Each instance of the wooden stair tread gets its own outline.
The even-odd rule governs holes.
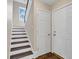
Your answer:
[[[11,39],[18,39],[27,38],[29,37],[14,37]]]
[[[34,54],[33,53],[32,51],[29,51],[22,53],[10,56],[10,59],[16,59],[24,57],[30,55]]]
[[[20,49],[30,48],[31,46],[30,45],[26,45],[26,46],[17,47],[13,48],[11,48],[11,51],[22,50]]]
[[[14,42],[11,43],[11,45],[16,44],[25,43],[29,42],[27,39],[26,41]]]
[[[11,31],[14,32],[26,32],[24,31]]]
[[[26,35],[26,33],[14,33],[16,34],[11,34],[14,35]]]
[[[14,29],[25,29],[23,28],[11,28]]]
[[[24,28],[22,27],[13,27],[12,30],[12,35],[11,33],[12,36],[11,37],[12,41],[11,42],[10,55],[10,59],[18,59],[24,57],[24,58],[29,56],[33,54],[30,42],[28,39],[27,33],[26,32]]]

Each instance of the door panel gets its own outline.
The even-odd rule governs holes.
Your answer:
[[[64,8],[60,9],[59,10],[54,12],[54,22],[55,26],[56,36],[53,38],[55,38],[54,41],[54,51],[58,53],[60,53],[58,54],[62,56],[66,59],[72,59],[72,6],[71,5]]]
[[[38,10],[40,11],[38,11],[38,16],[37,23],[38,25],[37,26],[38,34],[37,32],[38,39],[37,37],[38,45],[39,53],[42,54],[43,54],[47,53],[51,51],[51,44],[50,46],[51,42],[51,33],[50,35],[51,31],[51,26],[50,28],[51,24],[51,21],[50,23],[51,17],[51,13],[47,11]]]

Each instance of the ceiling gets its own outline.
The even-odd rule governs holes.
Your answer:
[[[27,0],[14,0],[14,1],[25,4],[27,3]]]
[[[49,5],[53,5],[57,0],[39,0],[42,2]],[[27,0],[7,0],[8,2],[9,5],[12,1],[14,1],[25,4],[27,3]]]
[[[27,0],[8,0],[7,1],[8,4],[12,4],[13,1],[14,1],[25,4],[27,3]]]
[[[49,5],[53,5],[55,1],[56,3],[56,0],[39,0],[42,2]]]

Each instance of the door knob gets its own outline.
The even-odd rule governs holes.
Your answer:
[[[51,34],[48,34],[49,37]]]
[[[53,34],[53,36],[56,36],[56,34]]]
[[[56,32],[55,30],[53,36],[56,36]]]

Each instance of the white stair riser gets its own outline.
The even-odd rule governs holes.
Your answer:
[[[13,26],[15,27],[11,27],[14,28],[25,28],[22,26]]]
[[[19,42],[27,40],[29,41],[29,39],[27,38],[23,38],[25,39],[12,39],[11,42]]]
[[[12,34],[18,34],[25,33],[27,32],[12,32]]]
[[[24,31],[24,29],[12,29],[12,31]]]
[[[19,47],[24,46],[30,45],[31,47],[31,44],[29,43],[22,43],[18,44],[15,44],[11,45],[11,48]]]
[[[33,57],[33,55],[31,55],[24,57],[18,59],[32,59]]]
[[[27,37],[27,35],[12,35],[12,37]]]
[[[23,30],[25,29],[12,29],[12,31],[15,31],[18,30],[16,31]]]

